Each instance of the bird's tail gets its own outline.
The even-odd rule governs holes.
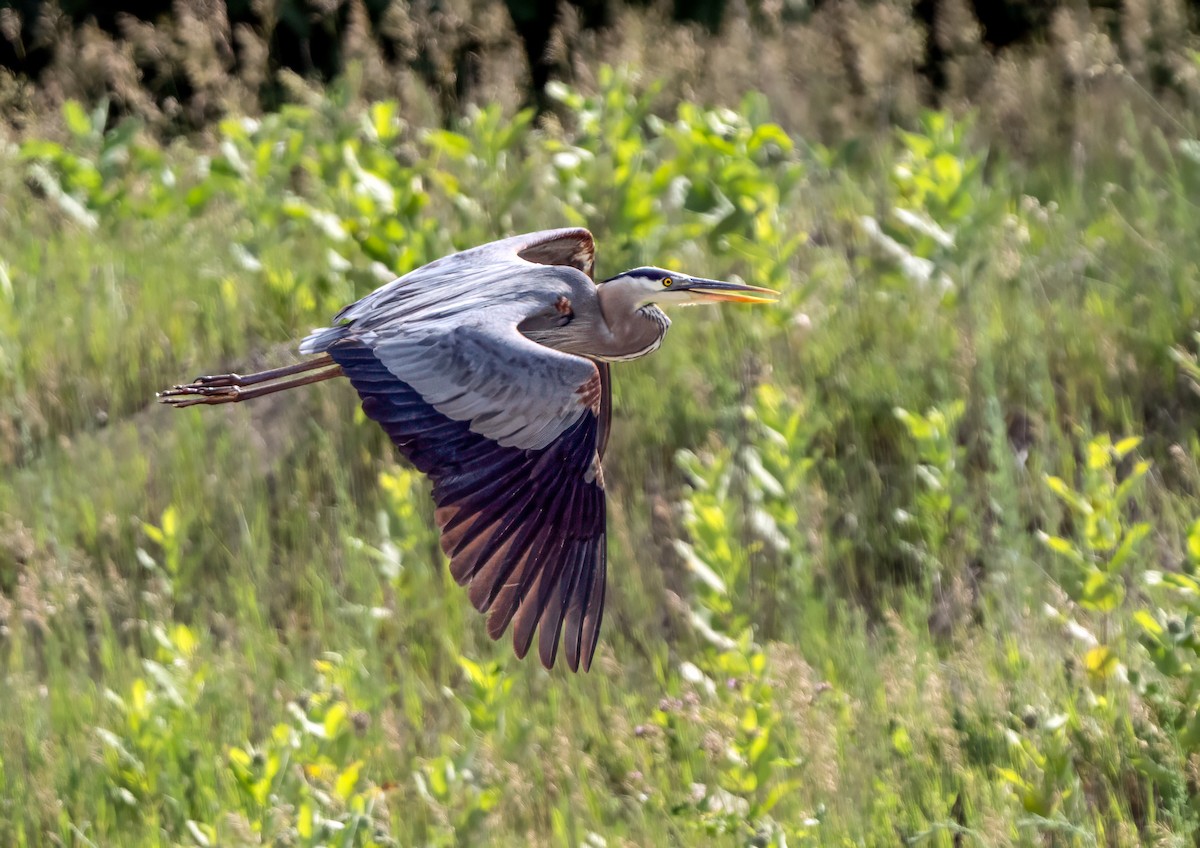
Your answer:
[[[301,341],[299,348],[300,354],[315,354],[325,352],[336,342],[346,337],[348,329],[344,326],[315,329]]]

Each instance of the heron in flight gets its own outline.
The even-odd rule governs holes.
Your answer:
[[[206,376],[158,393],[160,401],[177,407],[238,402],[340,376],[350,378],[367,416],[379,423],[405,457],[431,480],[441,543],[453,575],[479,611],[488,613],[488,636],[498,640],[512,624],[515,654],[524,658],[538,630],[539,657],[545,668],[553,667],[561,638],[569,669],[590,669],[601,625],[606,583],[606,507],[602,466],[612,410],[609,363],[640,358],[658,349],[671,322],[658,306],[719,302],[771,302],[776,291],[697,277],[653,267],[640,267],[594,283],[595,245],[588,229],[545,230],[504,239],[440,258],[384,286],[336,314],[332,327],[315,330],[300,343],[300,352],[311,357],[297,364],[252,374]]]

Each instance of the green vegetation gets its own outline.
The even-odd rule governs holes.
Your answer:
[[[733,109],[671,103],[628,73],[605,67],[593,88],[550,87],[564,120],[536,129],[530,113],[477,108],[448,129],[410,124],[395,101],[366,101],[349,82],[260,118],[226,117],[205,140],[158,141],[139,127],[68,101],[59,127],[0,148],[0,840],[2,845],[446,845],[1193,844],[1199,831],[1200,658],[1199,279],[1200,148],[1184,111],[1169,133],[1142,119],[1145,99],[1109,103],[1110,133],[1080,135],[1074,154],[1019,158],[969,118],[928,111],[909,126],[826,146],[781,130],[764,96],[748,96]],[[587,224],[599,238],[601,275],[648,261],[783,289],[776,308],[687,310],[655,356],[619,368],[609,461],[611,581],[604,639],[591,675],[549,674],[490,640],[439,555],[424,479],[403,467],[344,382],[262,399],[243,408],[173,411],[151,403],[154,390],[194,375],[287,363],[291,341],[379,283],[449,251],[508,233],[563,224]]]

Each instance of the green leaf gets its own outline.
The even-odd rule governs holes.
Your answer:
[[[1118,661],[1116,656],[1107,646],[1098,646],[1088,651],[1084,659],[1086,668],[1089,674],[1098,679],[1105,679],[1113,675],[1118,667]]]
[[[770,739],[770,728],[767,727],[762,729],[749,746],[747,753],[747,760],[752,766],[758,762],[767,749]]]
[[[327,710],[322,723],[326,739],[335,739],[342,729],[345,727],[348,713],[348,708],[344,702],[338,701]]]
[[[341,772],[335,782],[335,791],[339,797],[346,801],[351,797],[358,783],[362,764],[362,761],[356,761],[352,763]]]
[[[468,658],[460,656],[458,660],[459,665],[470,681],[476,686],[482,686],[486,681],[486,674],[481,666]]]
[[[93,127],[91,119],[81,104],[77,101],[69,99],[63,103],[62,108],[63,116],[68,129],[73,135],[79,138],[85,138],[91,136],[93,132]]]
[[[1142,441],[1141,437],[1135,436],[1131,436],[1123,439],[1114,445],[1112,449],[1118,459],[1122,459],[1129,453],[1137,448]]]
[[[1139,543],[1149,534],[1151,527],[1148,522],[1141,522],[1130,528],[1126,533],[1120,545],[1113,555],[1107,567],[1110,572],[1118,572],[1134,551]]]
[[[369,109],[370,127],[376,138],[383,143],[389,143],[397,134],[399,105],[395,100],[375,102]]]
[[[1128,476],[1119,484],[1114,495],[1114,499],[1118,504],[1123,503],[1133,492],[1135,488],[1150,469],[1151,465],[1150,461],[1142,460],[1135,465]]]
[[[1075,510],[1084,514],[1090,514],[1093,510],[1091,505],[1072,489],[1061,478],[1051,475],[1045,475],[1044,480],[1050,490]]]
[[[1149,635],[1157,637],[1164,633],[1164,629],[1149,611],[1143,609],[1135,612],[1133,618]]]
[[[781,782],[773,786],[762,803],[757,810],[758,814],[764,816],[784,798],[802,789],[805,785],[801,780],[791,780]]]
[[[312,806],[308,801],[304,801],[300,805],[297,812],[297,819],[296,823],[297,835],[303,839],[308,840],[312,838],[314,833],[314,812]]]
[[[1003,780],[1012,785],[1026,791],[1032,790],[1032,785],[1028,782],[1018,773],[1012,769],[1000,767],[995,767],[996,772]]]
[[[139,717],[145,713],[149,700],[149,690],[144,678],[139,677],[135,679],[131,686],[129,702],[130,706],[130,711],[134,716]]]
[[[915,133],[904,131],[897,133],[904,144],[914,155],[923,159],[927,157],[933,152],[934,146],[934,142],[926,136]]]
[[[1072,542],[1062,537],[1043,534],[1039,538],[1051,551],[1075,558],[1080,557],[1079,553]]]
[[[443,153],[455,160],[465,159],[472,151],[472,143],[466,136],[447,130],[437,130],[426,133],[424,140],[433,150]]]
[[[197,211],[205,205],[215,192],[215,187],[211,181],[207,181],[190,188],[185,196],[185,203],[193,212]]]
[[[1084,583],[1082,595],[1079,601],[1082,606],[1089,609],[1102,612],[1112,611],[1119,605],[1124,596],[1124,586],[1107,573],[1097,570],[1089,574]]]
[[[933,158],[932,164],[933,170],[939,182],[939,190],[943,197],[948,197],[948,193],[956,189],[961,182],[963,170],[961,161],[950,153],[942,153]]]
[[[741,730],[747,733],[755,731],[758,727],[758,714],[756,709],[753,705],[749,705],[744,709],[740,725]]]
[[[1189,558],[1193,564],[1200,565],[1200,517],[1191,526],[1187,540],[1187,550]]]
[[[72,155],[66,152],[62,145],[50,141],[39,139],[31,139],[20,143],[19,154],[22,159],[46,159],[54,161],[61,159],[74,159]]]
[[[1189,575],[1176,572],[1166,572],[1164,573],[1159,573],[1160,579],[1163,584],[1169,585],[1183,592],[1193,595],[1200,595],[1200,581]]]
[[[485,813],[489,812],[497,806],[504,797],[504,788],[497,786],[493,786],[479,792],[474,801],[475,809],[480,813]]]
[[[752,155],[756,153],[767,144],[775,144],[784,152],[790,152],[793,148],[793,143],[791,139],[783,129],[776,124],[761,124],[756,128],[747,145],[747,151]]]
[[[1092,470],[1100,470],[1111,466],[1111,443],[1105,435],[1092,440],[1087,447],[1087,469]]]
[[[427,772],[429,779],[429,784],[433,794],[436,798],[443,799],[449,794],[449,777],[453,767],[448,758],[443,756],[436,759],[431,763]]]

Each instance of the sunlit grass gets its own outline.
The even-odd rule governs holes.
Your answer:
[[[0,160],[0,658],[6,693],[0,731],[0,842],[19,844],[704,844],[954,843],[956,834],[983,844],[1133,844],[1152,835],[1191,840],[1198,818],[1186,760],[1196,738],[1190,580],[1198,564],[1196,399],[1188,387],[1200,252],[1190,214],[1198,175],[1166,149],[1171,168],[1138,164],[1124,184],[983,166],[990,151],[945,115],[841,151],[806,145],[770,124],[753,98],[737,113],[690,107],[656,118],[653,97],[621,74],[605,72],[598,95],[556,92],[576,121],[554,133],[493,109],[436,133],[401,125],[395,105],[335,104],[222,126],[222,145],[203,151],[129,134],[100,138],[75,115],[75,138],[57,149],[33,142]],[[232,409],[170,410],[153,404],[153,391],[197,374],[288,362],[292,341],[385,278],[460,246],[563,223],[588,223],[599,237],[601,275],[648,260],[782,288],[777,308],[681,311],[657,355],[619,369],[608,463],[611,588],[602,645],[591,675],[549,674],[493,642],[441,561],[425,481],[402,466],[347,384],[330,384]],[[1077,505],[1063,498],[1102,432],[1144,435],[1137,452],[1153,469],[1121,503],[1088,502],[1151,527],[1119,569]],[[34,163],[65,193],[25,184]],[[1130,451],[1109,469],[1124,480]]]

